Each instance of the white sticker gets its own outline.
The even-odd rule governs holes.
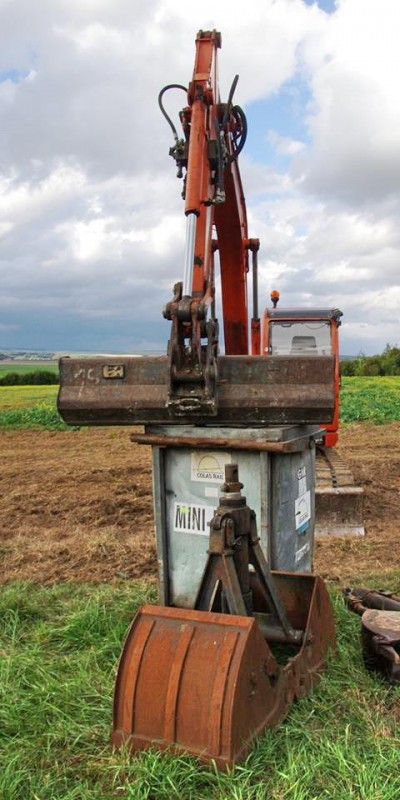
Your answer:
[[[307,473],[305,465],[300,466],[297,471],[298,487],[298,496],[299,498],[306,493],[307,489],[307,484],[306,477]]]
[[[217,487],[205,486],[204,488],[205,496],[208,497],[218,498],[219,491]]]
[[[190,504],[186,504],[182,502],[174,502],[174,509],[173,528],[175,532],[189,533],[209,536],[209,524],[215,513],[215,508],[211,506],[207,506]]]
[[[208,451],[202,452],[197,451],[191,453],[191,480],[198,482],[215,483],[219,484],[223,483],[225,478],[224,469],[226,464],[231,463],[231,455],[223,452],[215,451]]]
[[[296,552],[295,557],[295,562],[297,563],[309,552],[310,548],[310,543],[308,542]]]
[[[306,493],[307,491],[307,482],[306,477],[304,477],[298,480],[298,496],[300,497]]]
[[[311,518],[311,500],[310,491],[307,491],[301,496],[295,500],[295,524],[296,530],[300,531],[306,527],[307,527],[307,524]]]

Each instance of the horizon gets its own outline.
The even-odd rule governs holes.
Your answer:
[[[33,354],[47,353],[55,356],[49,360],[54,361],[64,356],[72,355],[73,356],[79,355],[83,357],[87,355],[97,355],[106,357],[119,356],[140,356],[146,354],[161,355],[165,355],[166,351],[157,350],[155,349],[141,351],[143,352],[119,351],[108,352],[97,350],[81,350],[77,351],[65,349],[58,350],[54,350],[47,348],[31,348],[27,349],[22,347],[14,348],[2,348],[0,344],[0,355],[16,353]],[[354,359],[362,357],[368,357],[381,355],[382,351],[378,353],[367,354],[363,352],[352,354],[344,353],[339,355],[339,360]],[[397,347],[397,343],[389,346],[392,347]]]

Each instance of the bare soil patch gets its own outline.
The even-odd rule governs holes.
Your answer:
[[[68,580],[97,582],[142,577],[156,577],[157,567],[153,525],[150,448],[131,444],[129,429],[88,429],[75,432],[0,431],[0,449],[2,456],[0,480],[0,557],[2,565],[0,581],[25,580],[46,584]],[[315,570],[327,579],[346,583],[380,571],[383,585],[385,573],[400,568],[400,423],[383,426],[352,425],[342,429],[340,451],[365,489],[365,521],[367,532],[365,539],[322,540],[316,544]]]
[[[137,577],[156,574],[156,558],[153,526],[150,449],[132,445],[127,429],[86,429],[81,431],[53,432],[26,431],[0,432],[0,447],[2,453],[0,527],[0,550],[3,563],[2,580],[21,579],[45,584],[64,580],[87,581],[107,581],[115,577]]]
[[[325,578],[342,582],[361,581],[373,573],[381,572],[382,578],[381,586],[385,589],[385,574],[400,569],[400,422],[384,425],[369,425],[362,423],[345,426],[340,433],[339,454],[349,463],[357,483],[364,487],[364,521],[367,535],[363,538],[322,540],[317,542],[315,562],[315,570]]]

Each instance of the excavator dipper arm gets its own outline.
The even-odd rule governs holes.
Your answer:
[[[170,346],[170,379],[168,407],[177,416],[190,412],[215,416],[217,412],[216,390],[218,371],[218,326],[215,318],[206,321],[215,297],[214,264],[214,251],[219,249],[220,261],[225,347],[227,355],[245,355],[249,354],[247,293],[248,241],[246,210],[237,159],[244,142],[247,128],[243,111],[231,103],[238,76],[234,80],[227,105],[220,104],[217,74],[217,51],[221,44],[220,34],[215,31],[199,31],[196,41],[196,55],[193,76],[188,91],[188,106],[181,114],[185,140],[170,151],[178,163],[178,175],[185,166],[184,190],[186,226],[182,289],[166,307],[164,314],[172,323]],[[217,241],[212,239],[214,226],[217,231]]]

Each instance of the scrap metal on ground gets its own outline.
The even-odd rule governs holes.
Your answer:
[[[349,608],[361,616],[362,630],[361,634],[363,658],[367,669],[380,672],[391,684],[400,682],[400,597],[389,591],[377,590],[362,587],[358,588],[348,588],[344,590],[345,601]]]

